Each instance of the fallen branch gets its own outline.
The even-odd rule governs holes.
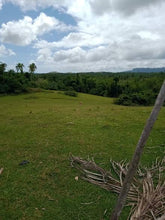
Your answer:
[[[127,201],[127,205],[131,206],[132,208],[128,219],[132,220],[136,219],[137,220],[142,220],[156,219],[164,215],[165,205],[165,182],[163,173],[165,169],[165,157],[162,161],[157,160],[151,167],[152,168],[147,168],[139,167],[131,185],[130,189],[128,193]],[[89,161],[91,160],[86,161],[78,157],[70,156],[71,165],[77,169],[82,173],[81,178],[106,190],[119,194],[123,184],[123,181],[127,173],[128,169],[128,165],[125,161],[120,162],[110,161],[111,166],[111,170],[107,171],[97,165],[94,161]],[[117,175],[113,175],[114,172]]]

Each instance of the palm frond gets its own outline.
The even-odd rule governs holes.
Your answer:
[[[139,167],[131,185],[127,198],[127,205],[131,206],[132,208],[128,219],[133,220],[141,220],[141,219],[145,220],[161,218],[158,220],[161,220],[165,214],[165,177],[164,173],[165,169],[165,157],[161,160],[156,160],[154,164],[150,168],[144,167]],[[85,180],[102,188],[109,191],[119,194],[125,177],[127,173],[128,169],[128,165],[125,161],[117,162],[110,160],[111,170],[107,171],[97,165],[94,161],[88,160],[84,160],[78,157],[70,156],[72,166],[79,170],[82,173],[81,177]]]

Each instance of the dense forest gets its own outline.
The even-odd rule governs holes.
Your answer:
[[[38,74],[34,74],[37,67],[34,63],[29,65],[29,72],[24,72],[23,70],[24,66],[21,62],[16,65],[16,71],[12,70],[6,71],[7,64],[3,63],[0,63],[0,94],[17,94],[29,91],[29,88],[38,88],[52,90],[60,90],[65,91],[68,95],[76,96],[78,92],[86,93],[101,96],[110,97],[114,97],[114,103],[122,105],[153,105],[162,83],[165,78],[165,72],[155,73],[112,73],[102,72],[96,73],[92,72],[88,73],[56,73]]]

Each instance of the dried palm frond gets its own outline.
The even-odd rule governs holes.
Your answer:
[[[165,207],[165,178],[164,174],[165,168],[165,158],[162,160],[158,160],[150,167],[152,168],[147,168],[139,167],[131,185],[127,198],[127,205],[132,206],[131,212],[128,219],[133,220],[139,220],[144,219],[142,220],[156,219],[159,217],[164,215]],[[80,171],[82,175],[82,179],[99,186],[104,189],[119,194],[122,186],[123,185],[123,181],[127,173],[128,169],[128,165],[125,161],[117,162],[110,160],[111,170],[107,171],[97,165],[94,161],[89,161],[91,160],[86,161],[78,157],[70,156],[72,166],[76,168]]]
[[[144,178],[142,185],[142,192],[139,192],[139,196],[138,201],[135,208],[134,207],[134,211],[132,211],[131,220],[138,219],[136,220],[145,219],[143,220],[152,219],[156,219],[164,213],[165,209],[165,182],[161,182],[160,179],[155,187],[153,181],[151,174],[149,173],[151,172],[147,172],[147,176],[148,177]]]

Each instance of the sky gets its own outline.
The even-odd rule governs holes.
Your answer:
[[[161,67],[165,66],[165,1],[163,0],[0,0],[0,62],[4,62],[8,65],[8,69],[14,69],[17,63],[23,63],[27,72],[29,64],[34,62],[36,64],[38,73],[44,73],[53,71],[60,72],[78,72],[101,71],[119,72],[141,67]]]

